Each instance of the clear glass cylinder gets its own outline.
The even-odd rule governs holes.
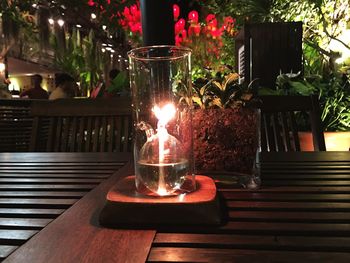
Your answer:
[[[159,196],[175,195],[195,190],[195,185],[193,155],[192,112],[191,61],[191,50],[174,46],[149,46],[131,50],[128,54],[129,60],[130,83],[132,94],[132,102],[134,125],[134,156],[136,184],[137,191],[146,195]]]

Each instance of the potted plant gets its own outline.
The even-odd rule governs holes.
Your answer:
[[[194,158],[197,171],[218,171],[235,172],[247,174],[251,174],[259,143],[259,125],[260,113],[254,105],[257,101],[255,96],[256,92],[253,83],[249,85],[242,85],[238,83],[239,75],[235,73],[223,74],[225,75],[217,74],[214,78],[206,79],[197,79],[194,83],[194,90],[193,101],[196,106],[193,115],[194,145]]]

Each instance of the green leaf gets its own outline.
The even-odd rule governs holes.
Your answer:
[[[301,82],[296,82],[290,81],[289,83],[294,91],[301,95],[305,96],[309,96],[309,95],[313,94],[314,90],[312,86],[310,84],[309,86],[304,84]]]
[[[216,81],[212,81],[212,82],[214,85],[216,87],[220,90],[224,90],[222,85],[218,82]]]
[[[226,88],[226,86],[239,79],[239,74],[235,73],[231,73],[229,74],[225,77],[225,81],[223,85],[222,85],[225,90]]]
[[[127,74],[124,72],[120,72],[112,81],[110,86],[107,89],[107,91],[111,93],[115,92],[119,92],[123,90],[127,85]]]
[[[224,108],[224,106],[222,104],[220,99],[219,98],[215,98],[211,101],[210,106],[214,106],[214,105],[219,107],[220,108]]]
[[[204,107],[204,106],[201,99],[198,97],[193,96],[192,98],[193,102],[197,104],[202,108]]]

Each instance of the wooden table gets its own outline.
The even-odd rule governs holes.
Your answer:
[[[15,250],[5,261],[10,262],[172,262],[336,262],[350,262],[350,152],[316,152],[314,153],[267,153],[262,155],[262,175],[263,185],[260,190],[252,191],[233,189],[230,185],[218,183],[219,194],[223,196],[228,212],[227,222],[219,227],[198,226],[192,227],[173,227],[145,230],[110,229],[101,227],[97,222],[98,214],[104,203],[104,197],[107,191],[120,177],[130,175],[132,171],[132,163],[126,165],[87,194],[28,241]],[[9,161],[18,158],[19,154],[0,154],[1,167],[7,167]],[[53,154],[45,159],[48,164],[58,167],[64,164]],[[92,160],[78,153],[79,169],[86,170],[85,166]],[[31,157],[30,161],[34,163],[43,162],[37,154]],[[122,163],[127,160],[127,156],[120,155],[121,160],[114,156],[113,161]],[[33,167],[26,165],[28,173],[33,172]],[[99,154],[90,154],[94,156],[100,160]],[[74,159],[74,153],[70,157]]]

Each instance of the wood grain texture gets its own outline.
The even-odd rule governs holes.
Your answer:
[[[227,222],[219,227],[200,226],[191,228],[163,228],[158,231],[154,241],[147,262],[322,262],[350,262],[350,184],[349,178],[350,152],[307,152],[301,153],[295,152],[271,153],[261,154],[262,184],[261,189],[251,190],[232,188],[229,178],[229,174],[211,176],[216,179],[220,194],[227,208]]]
[[[252,248],[250,249],[258,248],[264,245],[265,249],[277,249],[282,250],[286,249],[303,250],[315,250],[346,252],[350,249],[350,237],[336,237],[332,238],[326,237],[312,237],[286,236],[273,236],[255,235],[221,234],[223,235],[215,234],[189,234],[181,233],[177,234],[161,233],[156,236],[153,244],[157,246],[182,246],[185,244],[190,247],[202,246],[203,247],[207,246],[211,247],[215,246],[218,248],[222,247],[227,248]]]
[[[98,215],[104,204],[106,195],[110,187],[117,182],[120,177],[128,175],[132,169],[132,164],[129,165],[119,170],[118,172],[87,194],[63,214],[52,222],[26,243],[19,248],[7,258],[3,262],[111,262],[145,262],[153,239],[155,234],[155,230],[127,230],[103,228],[98,223]]]
[[[348,253],[322,252],[316,251],[317,252],[283,251],[259,250],[238,249],[206,248],[163,248],[161,247],[152,249],[149,256],[148,262],[260,262],[327,262],[349,262],[350,258],[350,254]]]
[[[17,246],[1,245],[0,246],[0,260],[4,259],[5,258],[16,249],[19,247]]]
[[[106,193],[119,177],[129,175],[132,170],[132,163],[123,168],[86,195],[59,217],[51,222],[42,230],[27,242],[26,238],[34,234],[37,228],[53,219],[44,209],[14,208],[0,208],[0,218],[10,218],[9,214],[16,216],[9,221],[0,221],[0,240],[7,240],[7,246],[21,246],[5,259],[5,262],[143,262],[235,262],[350,262],[350,256],[350,187],[348,183],[346,167],[350,165],[350,152],[336,153],[339,159],[333,157],[333,153],[315,152],[311,153],[278,153],[276,160],[272,158],[276,154],[262,155],[262,172],[263,184],[261,188],[253,191],[232,188],[228,185],[218,190],[227,207],[227,221],[221,226],[198,226],[188,227],[176,226],[159,228],[156,235],[154,230],[111,229],[101,227],[98,223],[98,215],[104,203]],[[22,196],[12,196],[18,200],[34,199],[32,201],[50,199],[46,196],[49,189],[38,191],[43,194],[40,198],[30,197],[33,190],[22,190]],[[79,192],[76,188],[69,190],[65,189],[54,190],[55,195],[60,192]],[[82,167],[89,162],[78,156]],[[23,209],[27,209],[28,217],[23,217]],[[64,209],[55,209],[57,214],[62,213]],[[10,196],[14,190],[6,189]],[[17,226],[16,232],[8,232]],[[71,199],[58,196],[61,200]],[[0,200],[10,198],[4,195]],[[43,220],[26,220],[31,218]]]
[[[124,164],[129,157],[117,153],[105,154],[96,154],[88,153],[84,154],[64,153],[0,153],[0,260],[4,259],[34,235],[47,226],[67,209],[100,183],[109,177]],[[26,258],[22,262],[30,262]]]

